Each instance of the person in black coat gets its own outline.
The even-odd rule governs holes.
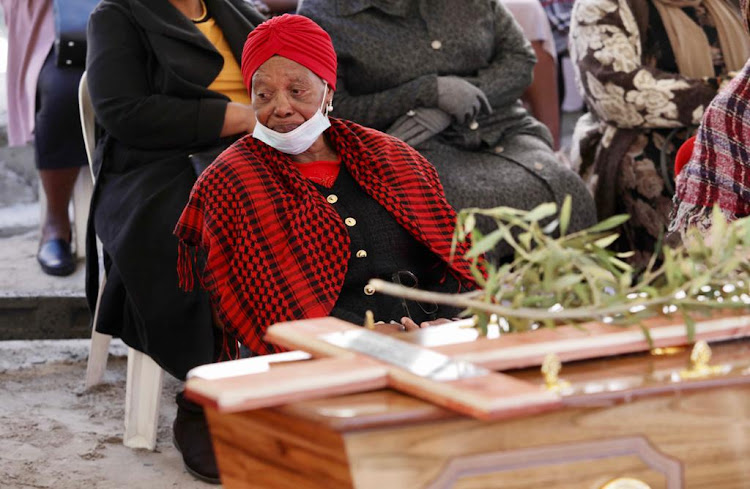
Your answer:
[[[209,299],[204,290],[187,293],[179,289],[176,267],[178,242],[172,233],[197,176],[189,156],[221,147],[253,129],[255,120],[239,70],[243,46],[249,32],[265,18],[243,0],[103,0],[91,15],[88,28],[87,79],[96,118],[103,131],[96,145],[94,167],[96,177],[87,242],[87,298],[93,311],[97,301],[99,269],[95,238],[101,239],[106,280],[100,299],[96,331],[118,337],[130,346],[151,356],[165,371],[182,380],[190,368],[218,360],[222,332],[214,327]],[[205,430],[205,419],[179,395],[175,437],[190,472],[217,482],[218,476],[206,431],[200,435],[208,445],[183,434],[194,431],[196,422]],[[198,420],[184,431],[185,419]]]

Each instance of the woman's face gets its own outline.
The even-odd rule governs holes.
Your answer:
[[[321,107],[325,90],[325,83],[310,70],[296,62],[280,56],[273,56],[258,68],[252,78],[252,88],[251,92],[252,104],[257,120],[262,124],[275,131],[283,133],[290,132],[313,116]],[[329,89],[326,94],[326,105],[331,101],[332,94]]]

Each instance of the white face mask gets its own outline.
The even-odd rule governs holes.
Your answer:
[[[290,132],[282,133],[273,130],[265,126],[258,121],[255,126],[253,133],[253,137],[284,153],[288,154],[297,155],[304,152],[309,149],[312,145],[325,130],[330,127],[330,123],[326,113],[321,112],[325,103],[327,92],[327,82],[325,82],[325,86],[323,98],[320,109],[312,117]]]

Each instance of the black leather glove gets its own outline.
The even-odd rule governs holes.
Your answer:
[[[437,81],[438,107],[455,118],[459,123],[467,124],[474,120],[480,113],[485,112],[488,114],[492,113],[492,108],[486,96],[482,90],[463,79],[455,76],[438,76]]]
[[[420,107],[411,111],[398,119],[386,132],[389,134],[402,140],[411,146],[414,147],[445,130],[451,123],[451,116],[440,109],[433,108]]]

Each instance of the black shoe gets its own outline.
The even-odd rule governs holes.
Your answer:
[[[63,239],[52,239],[41,244],[37,255],[37,259],[43,271],[47,274],[55,276],[67,276],[71,274],[75,271],[76,265],[75,259],[72,254],[70,242]]]
[[[173,424],[173,443],[182,456],[186,470],[192,475],[198,479],[211,484],[221,484],[206,418],[202,407],[184,398],[183,392],[179,392],[176,397],[177,407],[177,414]]]

